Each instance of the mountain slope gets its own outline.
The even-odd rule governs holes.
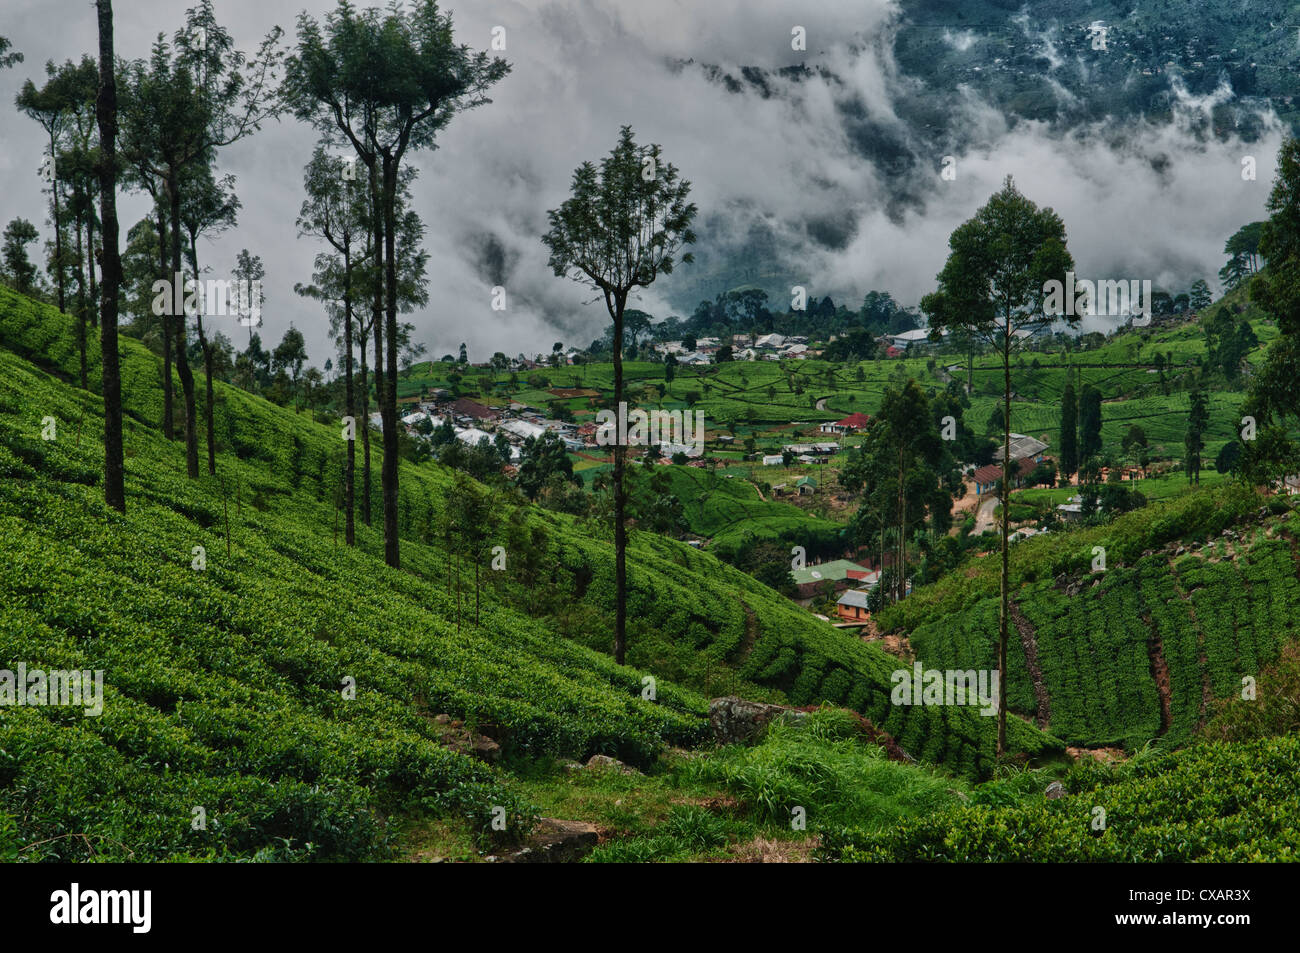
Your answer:
[[[160,434],[159,362],[138,343],[123,339],[128,508],[125,518],[101,504],[100,400],[62,381],[76,365],[70,319],[0,288],[0,608],[0,662],[11,668],[104,670],[104,713],[96,718],[62,707],[0,706],[0,812],[17,819],[31,858],[83,858],[83,833],[101,857],[377,857],[389,848],[394,814],[469,815],[486,837],[494,806],[504,806],[522,828],[531,809],[512,794],[502,772],[447,749],[432,713],[448,712],[500,740],[507,759],[606,753],[647,765],[664,745],[695,745],[706,737],[705,702],[692,685],[808,704],[825,700],[855,706],[920,756],[976,778],[992,770],[992,723],[969,708],[904,708],[888,704],[893,658],[834,629],[711,556],[659,537],[635,533],[630,560],[633,669],[616,666],[604,653],[612,626],[612,549],[595,527],[491,496],[511,571],[484,572],[473,610],[473,569],[443,548],[439,528],[458,479],[440,467],[402,464],[403,571],[384,567],[379,532],[360,525],[355,550],[335,541],[340,431],[225,385],[217,385],[220,478],[184,479],[183,448]],[[1018,723],[1011,740],[1029,756],[1059,751],[1058,741]],[[642,697],[649,673],[657,678],[653,700]],[[196,830],[197,807],[209,822]]]

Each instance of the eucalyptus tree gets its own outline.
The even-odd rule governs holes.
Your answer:
[[[74,252],[71,263],[75,269],[77,289],[78,342],[81,355],[82,386],[86,387],[86,323],[97,324],[96,316],[98,291],[95,273],[98,181],[98,166],[101,159],[95,105],[99,83],[97,66],[90,57],[84,57],[79,65],[66,64],[61,70],[69,120],[65,128],[64,140],[56,161],[55,180],[64,182],[68,189],[68,205],[73,233]]]
[[[30,78],[25,81],[14,101],[18,109],[41,126],[48,138],[48,147],[46,172],[51,194],[51,216],[55,234],[54,274],[59,310],[65,311],[66,264],[64,260],[62,210],[60,202],[60,182],[57,174],[59,153],[74,104],[80,98],[73,95],[70,87],[71,72],[76,69],[70,61],[63,67],[56,67],[53,61],[47,61],[45,68],[47,78],[45,84],[38,89]],[[88,56],[82,60],[90,65],[92,82],[90,108],[93,114],[95,88],[97,84],[97,68],[95,62]]]
[[[109,506],[125,513],[123,436],[117,322],[122,269],[118,246],[119,232],[116,208],[117,169],[116,152],[117,122],[117,92],[114,53],[112,0],[96,0],[99,49],[99,83],[96,101],[96,112],[100,142],[99,187],[103,245],[100,314],[101,365],[105,428],[105,502]]]
[[[269,88],[281,59],[279,27],[270,30],[253,58],[235,48],[229,33],[217,23],[210,0],[186,10],[185,25],[175,33],[171,44],[159,33],[148,61],[130,64],[130,93],[124,113],[124,148],[129,162],[145,176],[157,181],[168,212],[171,279],[182,272],[181,200],[186,168],[196,163],[212,163],[215,150],[234,143],[258,130],[262,121],[279,115],[280,104]],[[173,315],[176,359],[184,396],[187,476],[198,477],[197,437],[193,375],[186,359],[185,314]]]
[[[299,16],[297,52],[288,59],[282,95],[294,114],[339,144],[350,145],[367,171],[371,200],[374,273],[383,277],[373,285],[378,382],[381,336],[387,340],[379,404],[383,422],[384,456],[382,478],[386,562],[395,568],[401,564],[398,536],[398,444],[396,403],[399,291],[396,255],[399,174],[408,151],[435,147],[436,136],[459,113],[490,101],[486,92],[510,70],[505,60],[454,43],[451,16],[440,11],[436,0],[418,0],[409,11],[398,5],[358,12],[348,0],[341,0],[322,25],[306,13]],[[384,319],[382,331],[377,317],[383,304]]]
[[[376,327],[376,312],[363,304],[374,299],[376,280],[373,259],[373,235],[368,193],[337,157],[331,158],[325,143],[321,143],[308,166],[305,183],[308,194],[298,220],[299,234],[323,238],[332,249],[316,256],[311,284],[295,284],[295,293],[324,302],[331,322],[331,332],[340,340],[341,354],[347,352],[346,339],[349,316],[354,326],[353,338],[359,350],[359,404],[363,454],[361,506],[363,523],[371,525],[371,457],[369,419],[369,342]],[[428,304],[427,254],[421,246],[425,229],[417,213],[406,208],[410,201],[410,184],[418,174],[410,167],[399,173],[396,247],[398,266],[398,307],[403,314]],[[411,325],[402,322],[397,335],[399,353],[410,352]],[[356,416],[357,400],[354,394],[346,397],[349,415]],[[383,358],[376,352],[376,363]]]
[[[630,126],[622,126],[617,144],[599,165],[585,161],[573,174],[570,198],[548,213],[550,231],[541,239],[550,251],[549,265],[557,277],[567,277],[595,290],[603,299],[612,322],[612,351],[614,367],[614,405],[620,407],[624,398],[622,351],[627,300],[634,289],[649,287],[660,274],[671,274],[679,256],[683,263],[693,262],[692,254],[681,249],[696,240],[691,225],[698,208],[688,201],[690,182],[680,179],[677,167],[663,161],[660,145],[637,146]],[[615,658],[621,665],[626,655],[626,526],[625,445],[621,434],[615,443],[613,487],[616,559],[616,611]]]
[[[214,381],[213,352],[203,324],[203,312],[205,304],[198,253],[198,240],[201,235],[212,237],[234,226],[241,203],[234,191],[234,177],[229,175],[215,181],[211,165],[195,164],[188,167],[183,187],[180,220],[184,235],[191,276],[195,284],[194,294],[196,330],[204,362],[205,382],[205,403],[204,410],[208,471],[209,475],[216,475],[214,412]]]
[[[338,158],[330,154],[324,145],[317,145],[305,171],[304,182],[307,195],[297,220],[298,235],[322,238],[333,251],[319,254],[315,258],[312,285],[295,285],[295,292],[325,301],[335,314],[341,313],[343,333],[342,350],[345,393],[344,413],[354,424],[347,432],[346,462],[344,468],[345,539],[347,545],[355,545],[355,434],[358,415],[354,392],[354,310],[357,287],[354,278],[360,252],[369,229],[364,197],[354,175],[346,175]],[[367,431],[365,417],[360,417],[363,434]]]
[[[999,683],[997,753],[1005,753],[1006,713],[1006,660],[1009,614],[1009,521],[1004,517],[1009,509],[1010,475],[1014,467],[1009,455],[1012,424],[1011,377],[1012,354],[1036,332],[1059,320],[1074,326],[1081,320],[1076,308],[1047,308],[1044,296],[1053,281],[1063,288],[1067,270],[1073,269],[1073,261],[1067,249],[1064,222],[1051,208],[1041,208],[1018,191],[1009,175],[1002,189],[949,237],[950,254],[937,279],[940,288],[922,299],[921,308],[929,318],[932,331],[947,329],[977,336],[987,342],[1000,356],[1004,375],[1003,402],[1003,475],[999,490],[1002,514],[1001,602],[998,643]]]

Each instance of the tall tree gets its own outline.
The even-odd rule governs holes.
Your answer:
[[[333,251],[316,256],[312,285],[294,287],[299,293],[335,304],[335,314],[341,310],[343,333],[342,345],[345,383],[345,414],[355,422],[347,441],[344,473],[345,542],[355,546],[355,424],[359,417],[354,392],[354,312],[358,287],[355,277],[367,230],[367,222],[364,198],[354,175],[349,176],[338,159],[330,155],[323,144],[318,145],[306,169],[304,182],[307,196],[303,203],[297,223],[300,236],[308,235],[325,240]],[[363,434],[368,430],[364,418],[359,418]]]
[[[1058,467],[1063,480],[1063,485],[1068,484],[1069,477],[1078,471],[1079,458],[1077,438],[1077,427],[1078,409],[1073,381],[1068,378],[1062,396],[1060,415],[1060,442],[1058,458]]]
[[[100,304],[100,337],[105,429],[105,502],[109,506],[125,513],[123,440],[120,374],[117,329],[119,295],[122,273],[118,242],[119,232],[116,209],[116,172],[117,98],[114,53],[112,0],[97,0],[100,83],[96,106],[100,143],[100,215],[103,239],[102,270],[102,292]]]
[[[1080,464],[1100,455],[1102,450],[1101,433],[1102,422],[1101,397],[1100,391],[1091,385],[1085,385],[1080,396],[1079,421],[1079,458]]]
[[[660,145],[637,146],[630,126],[623,126],[616,146],[598,167],[586,161],[574,172],[570,196],[559,208],[548,211],[550,231],[541,239],[550,251],[549,265],[557,277],[569,277],[601,293],[613,325],[614,401],[616,408],[625,401],[622,359],[624,319],[628,297],[635,288],[648,288],[660,274],[671,274],[682,247],[696,241],[691,225],[698,208],[687,201],[691,183],[680,179],[676,167],[663,161]],[[626,489],[624,478],[626,449],[622,427],[614,448],[614,509],[616,560],[616,612],[615,659],[621,665],[626,655]],[[694,257],[687,251],[679,260],[690,264]]]
[[[399,175],[406,152],[434,147],[437,134],[459,113],[488,102],[487,91],[510,70],[505,61],[454,43],[451,16],[440,11],[435,0],[417,0],[410,12],[398,5],[358,12],[345,0],[326,17],[324,31],[314,18],[304,13],[299,17],[297,51],[288,61],[282,93],[295,115],[334,139],[351,145],[368,172],[375,233],[374,264],[383,281],[376,282],[375,311],[378,316],[381,285],[387,346],[380,404],[385,449],[382,474],[386,563],[400,566],[398,527],[398,445],[396,395],[398,363],[398,283],[396,253]],[[381,324],[374,320],[377,339]]]
[[[181,222],[186,241],[186,251],[195,288],[195,313],[196,329],[204,364],[205,380],[205,402],[204,411],[208,474],[216,475],[214,415],[215,411],[213,349],[204,329],[203,312],[205,301],[202,285],[202,273],[198,258],[198,238],[203,234],[213,236],[234,226],[241,203],[233,191],[233,176],[227,176],[219,181],[214,180],[210,165],[197,163],[188,167],[181,206]]]
[[[181,200],[185,170],[194,163],[211,163],[214,150],[240,141],[259,129],[262,121],[280,114],[280,103],[267,87],[281,58],[279,27],[273,29],[265,38],[253,59],[235,48],[229,33],[216,22],[211,0],[204,0],[186,11],[185,25],[175,33],[170,46],[160,33],[148,63],[138,62],[130,65],[131,88],[123,118],[124,148],[131,164],[161,183],[170,225],[170,262],[173,281],[182,271]],[[191,480],[198,477],[197,429],[193,375],[186,357],[185,315],[173,315],[176,355],[185,406],[186,467]]]
[[[79,64],[67,63],[57,70],[57,94],[62,101],[65,119],[61,127],[54,182],[67,188],[67,210],[70,214],[74,248],[72,254],[58,252],[65,242],[56,242],[55,271],[58,278],[65,278],[67,266],[74,268],[77,287],[76,311],[82,387],[87,387],[86,324],[97,325],[97,292],[95,274],[99,147],[95,104],[99,87],[98,65],[90,56],[84,56]]]
[[[38,239],[39,235],[33,223],[21,218],[15,218],[8,223],[3,234],[3,243],[0,247],[0,256],[3,260],[5,275],[16,291],[26,295],[34,295],[38,290],[38,271],[28,255],[27,246]]]
[[[909,378],[900,386],[886,386],[880,408],[869,425],[861,448],[839,479],[844,488],[863,493],[862,518],[857,521],[858,538],[869,539],[878,525],[893,523],[896,558],[890,580],[895,601],[904,598],[907,593],[909,542],[928,517],[936,528],[945,531],[949,525],[953,489],[961,484],[948,449],[933,415],[930,401],[915,379]]]
[[[1014,465],[1010,459],[1012,354],[1025,338],[1059,320],[1072,325],[1081,320],[1076,309],[1049,309],[1043,297],[1052,281],[1063,289],[1066,274],[1074,265],[1067,248],[1064,222],[1049,208],[1041,209],[1018,191],[1009,175],[1002,188],[973,218],[956,229],[949,240],[951,253],[938,277],[939,289],[924,298],[921,306],[934,330],[963,330],[981,337],[1000,355],[1004,373],[1003,403],[1004,411],[1003,477],[999,488],[1003,515],[1009,511],[1010,477]],[[999,688],[997,753],[1006,753],[1006,660],[1009,614],[1009,520],[1002,519],[1001,601],[998,643]]]
[[[65,284],[66,274],[62,242],[63,228],[60,201],[60,183],[57,174],[57,161],[64,130],[72,107],[68,71],[73,65],[69,62],[64,69],[56,68],[50,60],[45,67],[47,78],[45,85],[38,89],[30,78],[25,81],[15,101],[19,110],[39,124],[45,132],[48,140],[48,161],[53,166],[50,170],[51,215],[55,236],[54,275],[60,311],[65,311]],[[94,67],[94,61],[86,57],[87,61]]]
[[[1189,483],[1199,485],[1199,475],[1202,465],[1202,456],[1205,446],[1204,435],[1208,422],[1208,403],[1204,391],[1198,386],[1191,392],[1188,423],[1185,438],[1185,462]]]
[[[1256,440],[1245,443],[1241,469],[1253,483],[1266,485],[1300,465],[1300,449],[1288,432],[1288,424],[1300,417],[1300,140],[1288,137],[1280,148],[1277,173],[1267,205],[1270,214],[1261,231],[1259,251],[1268,264],[1263,274],[1253,280],[1250,289],[1251,300],[1276,321],[1279,332],[1253,377],[1243,412],[1257,417],[1261,431]]]
[[[232,273],[236,280],[253,289],[260,289],[261,283],[265,276],[265,269],[260,256],[252,255],[247,248],[238,251],[235,268]],[[241,317],[249,331],[249,342],[251,346],[255,331],[262,323],[261,317],[262,307],[265,302],[265,294],[257,290],[257,300],[252,302],[251,314]]]
[[[1198,312],[1209,306],[1213,300],[1207,282],[1203,279],[1197,279],[1191,286],[1188,296],[1188,303],[1191,310]]]

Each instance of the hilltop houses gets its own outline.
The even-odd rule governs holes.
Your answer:
[[[988,493],[996,493],[1003,476],[1003,468],[995,463],[973,469],[970,475],[975,487],[977,495],[982,496]],[[1024,481],[1037,466],[1037,461],[1027,457],[1014,461],[1014,469],[1012,475],[1012,487],[1016,488],[1024,485]]]
[[[856,412],[838,421],[825,423],[819,426],[819,432],[839,434],[855,433],[866,429],[870,422],[870,416],[860,412]]]
[[[1029,436],[1017,433],[1010,433],[1010,454],[1013,461],[1029,459],[1036,463],[1041,463],[1044,459],[1044,454],[1048,447],[1047,443]],[[1000,440],[994,454],[994,459],[1001,462],[1005,447]]]
[[[830,582],[837,592],[850,588],[854,583],[869,582],[877,573],[847,559],[839,559],[791,571],[800,599],[810,599],[817,595],[819,590],[826,582]]]

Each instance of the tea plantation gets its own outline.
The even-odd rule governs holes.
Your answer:
[[[608,659],[613,603],[613,558],[604,527],[526,508],[513,497],[493,497],[496,536],[510,553],[510,573],[484,572],[476,594],[471,563],[453,558],[441,533],[456,478],[438,466],[402,464],[403,570],[385,568],[378,530],[359,525],[357,548],[342,546],[335,507],[343,445],[337,429],[218,383],[215,409],[219,478],[185,479],[182,447],[161,435],[160,361],[133,340],[122,340],[128,506],[125,518],[101,504],[100,399],[65,382],[76,361],[70,319],[0,288],[0,652],[0,667],[104,670],[104,715],[53,707],[0,708],[0,810],[20,831],[0,847],[27,860],[97,858],[360,859],[391,853],[397,816],[467,817],[485,837],[493,806],[506,806],[521,830],[532,813],[506,772],[444,748],[431,715],[446,712],[492,734],[510,760],[607,754],[649,766],[665,745],[692,746],[706,738],[704,692],[733,691],[801,704],[825,701],[855,708],[898,737],[907,750],[973,779],[990,775],[993,764],[993,724],[970,708],[892,707],[888,698],[894,658],[820,621],[712,556],[650,534],[634,534],[629,561],[630,668]],[[1011,745],[1030,756],[1056,753],[1059,741],[1018,723]],[[647,673],[658,678],[654,700],[641,698]]]
[[[1149,507],[1099,529],[1017,544],[1013,559],[1013,603],[1022,621],[1011,630],[1008,652],[1008,706],[1030,718],[1038,713],[1038,698],[1026,661],[1025,645],[1032,639],[1050,712],[1047,730],[1069,744],[1084,746],[1120,745],[1132,751],[1150,742],[1166,748],[1186,743],[1206,717],[1211,700],[1241,691],[1244,678],[1255,678],[1300,631],[1300,583],[1294,541],[1300,530],[1300,518],[1276,498],[1267,503],[1248,491],[1222,489]],[[982,566],[923,590],[881,618],[910,632],[912,647],[923,664],[939,668],[995,666],[998,610],[995,575]],[[1107,569],[1090,571],[1094,543],[1106,550]]]

